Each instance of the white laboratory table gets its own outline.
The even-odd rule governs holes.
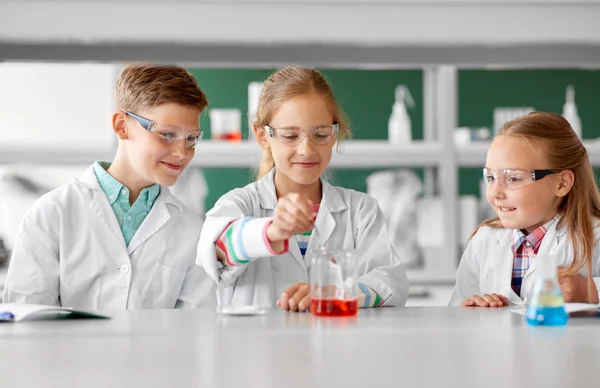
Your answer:
[[[437,307],[363,309],[357,318],[317,318],[305,313],[287,313],[275,310],[264,316],[244,317],[220,316],[209,310],[154,310],[118,312],[109,320],[68,320],[23,322],[15,324],[0,324],[0,384],[4,387],[261,387],[459,387],[574,387],[597,386],[600,376],[600,318],[572,318],[568,326],[561,328],[531,328],[507,309],[480,309]]]

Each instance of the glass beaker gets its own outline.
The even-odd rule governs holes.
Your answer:
[[[567,324],[568,320],[568,315],[565,310],[564,304],[565,304],[561,289],[558,282],[556,260],[553,256],[543,257],[538,256],[534,258],[538,261],[538,273],[532,291],[527,299],[526,321],[531,325],[536,326],[562,326]]]
[[[241,113],[239,109],[213,109],[209,110],[211,138],[213,140],[219,140],[233,142],[240,142],[242,138],[241,127]]]
[[[310,291],[311,301],[310,310],[313,315],[320,316],[355,316],[358,312],[358,302],[356,292],[357,267],[356,258],[354,251],[346,250],[328,250],[324,248],[319,248],[316,252],[311,264],[310,271]]]

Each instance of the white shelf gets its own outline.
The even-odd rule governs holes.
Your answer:
[[[438,166],[442,149],[440,145],[422,142],[417,142],[404,146],[391,145],[386,141],[344,141],[340,147],[339,153],[334,149],[331,166],[335,168],[368,168],[391,167],[423,167]],[[199,143],[194,160],[193,165],[205,167],[256,167],[260,161],[262,150],[255,142],[232,143],[207,141]]]
[[[334,168],[375,168],[398,167],[439,167],[442,152],[442,148],[440,144],[416,141],[409,145],[396,146],[390,144],[386,141],[349,141],[342,143],[339,153],[334,149],[331,165]],[[253,168],[259,164],[261,157],[261,149],[255,142],[247,142],[235,143],[212,141],[201,141],[197,147],[196,154],[191,166],[221,168]],[[95,160],[113,160],[115,151],[103,151],[47,150],[37,151],[33,150],[1,149],[0,154],[0,164],[29,163],[60,164],[79,164],[86,165],[90,164]],[[458,164],[462,167],[482,167],[485,163],[486,155],[491,142],[475,142],[465,146],[459,146],[456,150]],[[600,167],[600,141],[594,140],[584,140],[592,165]]]
[[[429,167],[438,165],[442,148],[437,144],[417,142],[404,146],[394,146],[385,141],[345,141],[340,148],[340,154],[334,149],[331,166],[335,168],[368,168],[391,167]],[[221,168],[254,168],[260,163],[262,149],[254,142],[245,142],[235,143],[212,141],[203,141],[198,144],[195,157],[191,163],[191,166]],[[90,164],[95,160],[113,160],[115,151],[41,150],[43,151],[10,149],[2,149],[0,153],[0,164],[32,163],[55,164]]]
[[[458,146],[456,150],[457,162],[459,166],[464,167],[479,167],[484,168],[486,158],[489,147],[492,142],[484,141],[480,142],[474,142],[468,145]]]
[[[486,156],[491,142],[475,142],[468,145],[458,147],[456,151],[457,153],[457,158],[459,166],[464,167],[483,167],[485,164]],[[600,167],[600,141],[596,140],[584,140],[584,144],[587,150],[592,165],[596,167]]]
[[[386,141],[347,141],[342,143],[339,154],[334,151],[332,162],[332,167],[346,167],[363,168],[386,167],[433,167],[439,165],[441,158],[442,148],[439,144],[420,141],[416,141],[408,145],[399,146],[390,144]]]
[[[113,160],[114,156],[114,151],[82,150],[67,149],[61,150],[31,150],[9,149],[0,149],[0,164],[35,164],[66,165],[64,164],[74,165],[78,164],[85,165],[90,165],[96,160]]]

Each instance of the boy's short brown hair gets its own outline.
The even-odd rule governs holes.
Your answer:
[[[173,103],[196,108],[201,112],[209,105],[206,96],[198,86],[195,79],[186,69],[176,66],[166,66],[143,64],[128,65],[117,79],[115,98],[117,109],[136,113],[157,106],[168,103]]]

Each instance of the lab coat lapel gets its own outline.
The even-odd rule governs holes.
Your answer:
[[[325,245],[333,233],[336,226],[336,222],[333,214],[346,209],[347,207],[343,199],[335,188],[321,178],[323,195],[315,223],[317,231],[313,230],[309,242],[305,258],[306,268],[310,267],[315,250],[321,245]]]
[[[512,288],[512,275],[514,259],[512,248],[512,243],[513,233],[512,229],[499,229],[501,234],[499,237],[499,244],[503,247],[507,247],[502,249],[494,250],[500,253],[501,257],[498,258],[500,265],[499,264],[501,280],[499,293],[507,297],[509,301],[516,304],[520,303],[521,299],[519,295],[516,294]]]
[[[115,240],[116,244],[128,255],[128,252],[121,229],[115,214],[106,196],[100,187],[92,167],[90,166],[83,175],[77,178],[77,181],[84,187],[94,192],[90,207],[92,211],[101,221],[106,227]]]
[[[167,207],[170,203],[174,206],[179,207],[172,195],[167,187],[161,186],[161,191],[152,208],[134,235],[129,245],[129,252],[132,253],[147,240],[165,225],[170,220],[171,216]]]

